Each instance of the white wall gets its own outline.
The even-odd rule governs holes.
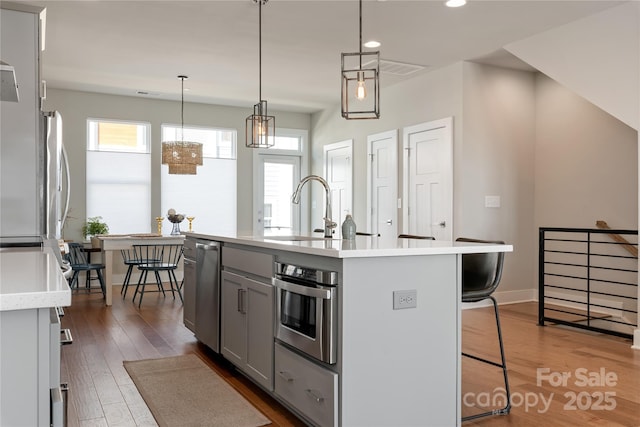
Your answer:
[[[600,107],[638,131],[640,124],[640,105],[637,95],[640,88],[640,1],[628,1],[621,5],[533,36],[506,46],[506,49],[529,64]]]
[[[161,149],[160,128],[162,123],[180,124],[180,103],[175,101],[156,100],[145,98],[117,96],[64,90],[49,89],[44,109],[60,111],[64,120],[63,128],[65,144],[70,160],[71,178],[73,182],[71,198],[71,219],[65,229],[64,237],[78,241],[82,239],[81,228],[86,216],[85,207],[86,131],[86,118],[118,119],[151,122],[152,152],[152,212],[161,213],[160,196]],[[245,148],[245,118],[252,113],[252,108],[241,108],[193,103],[185,102],[185,124],[238,129],[237,168],[238,172],[237,187],[238,200],[237,205],[239,231],[251,230],[252,220],[252,149]],[[297,113],[273,112],[276,117],[277,126],[296,129],[310,129],[310,115]],[[152,232],[156,229],[154,218],[149,218]]]
[[[537,140],[535,154],[536,175],[535,192],[535,227],[575,227],[594,228],[596,220],[604,220],[614,229],[638,229],[638,133],[631,128],[543,74],[539,74],[537,80],[537,113],[536,126]]]
[[[514,252],[505,256],[505,266],[500,289],[501,293],[532,289],[535,267],[533,260],[537,245],[533,225],[534,199],[534,165],[533,161],[535,142],[535,79],[533,73],[464,62],[463,99],[464,103],[463,126],[464,137],[458,140],[455,150],[455,171],[454,236],[506,241],[514,246]],[[498,208],[485,208],[485,196],[499,196],[502,205]],[[530,293],[511,293],[505,300],[518,300],[530,298]]]

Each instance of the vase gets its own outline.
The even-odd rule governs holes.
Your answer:
[[[351,214],[347,214],[344,221],[342,225],[342,238],[345,239],[351,240],[355,239],[356,233],[356,225],[353,219]]]
[[[173,223],[173,225],[172,230],[170,234],[173,235],[179,235],[181,234],[180,229],[180,223]]]

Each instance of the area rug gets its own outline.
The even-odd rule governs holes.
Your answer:
[[[195,354],[174,357],[122,362],[160,427],[216,426],[233,427],[255,427],[271,424],[269,420],[253,406],[230,385],[210,368]]]

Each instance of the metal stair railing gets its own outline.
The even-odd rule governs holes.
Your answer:
[[[638,327],[638,230],[614,230],[609,228],[603,220],[596,224],[601,229],[567,228],[539,228],[539,325],[544,326],[546,322],[574,327],[627,338],[632,338],[634,329]]]

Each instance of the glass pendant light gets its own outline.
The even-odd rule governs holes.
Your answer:
[[[380,117],[379,102],[379,51],[367,52],[362,52],[362,0],[359,0],[359,51],[354,53],[341,53],[341,115],[346,119],[376,119]]]
[[[262,57],[261,42],[262,12],[262,7],[269,0],[252,0],[259,5],[259,102],[254,105],[254,113],[246,118],[246,146],[250,148],[268,148],[274,145],[275,141],[275,117],[268,115],[267,101],[262,99],[261,88],[261,61]]]
[[[162,164],[167,164],[169,169],[169,174],[174,174],[193,175],[197,173],[197,166],[203,165],[203,152],[201,143],[193,142],[184,140],[184,80],[189,77],[184,75],[179,75],[178,78],[181,79],[181,137],[179,141],[167,141],[162,143]]]

